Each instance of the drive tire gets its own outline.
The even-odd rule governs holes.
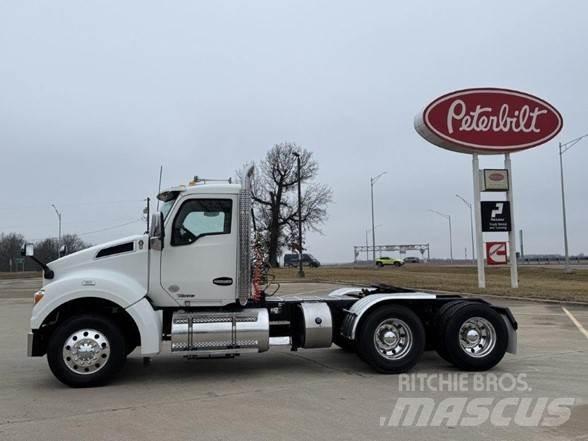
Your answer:
[[[442,337],[444,341],[444,348],[449,359],[457,368],[468,371],[484,371],[492,368],[498,364],[505,355],[508,344],[508,331],[505,323],[500,314],[484,303],[465,302],[449,309],[450,315],[447,319]],[[473,328],[474,337],[478,333],[479,341],[470,342],[464,337],[469,324]]]
[[[376,266],[379,268],[381,268],[385,265],[381,262],[376,262]]]
[[[465,300],[456,300],[445,303],[436,313],[433,324],[435,343],[435,349],[441,358],[448,362],[453,364],[446,349],[444,336],[445,334],[445,330],[450,318],[458,305],[468,302]]]
[[[362,323],[358,331],[357,346],[358,355],[378,372],[386,374],[396,374],[408,371],[417,363],[425,348],[425,329],[419,317],[409,309],[403,306],[395,305],[384,305],[371,312]],[[397,355],[393,354],[384,355],[383,351],[387,348],[389,342],[391,348],[403,348],[398,350]],[[383,336],[387,333],[386,329],[394,331],[386,343]],[[402,335],[404,330],[404,346]]]
[[[48,344],[47,355],[49,367],[57,379],[66,385],[76,388],[100,386],[105,384],[113,378],[123,366],[126,360],[127,350],[124,336],[119,327],[110,319],[106,317],[93,315],[79,315],[71,318],[58,326],[51,336]],[[96,358],[96,363],[92,363],[89,367],[77,366],[76,361],[76,354],[85,354],[67,345],[75,340],[86,347],[94,346],[98,348],[91,352],[91,356]],[[84,338],[87,331],[97,331],[91,334]],[[90,363],[89,355],[87,360],[81,360],[81,363]],[[83,342],[88,338],[88,343]],[[66,349],[71,348],[71,353]],[[80,373],[72,369],[78,369]],[[71,357],[65,356],[70,353]]]

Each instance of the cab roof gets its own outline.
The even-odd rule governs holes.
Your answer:
[[[196,183],[192,183],[188,185],[181,185],[169,188],[164,190],[156,197],[161,201],[165,202],[174,198],[180,193],[191,194],[238,194],[241,189],[241,184],[217,183],[210,183],[198,182]]]

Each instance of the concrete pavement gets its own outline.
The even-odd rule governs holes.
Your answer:
[[[227,360],[185,360],[166,353],[145,367],[139,354],[132,354],[118,379],[107,387],[88,389],[69,389],[54,379],[44,358],[26,358],[25,353],[31,306],[30,295],[24,296],[24,288],[16,283],[0,287],[0,440],[228,440],[379,440],[400,439],[423,440],[529,440],[566,439],[585,440],[588,432],[588,340],[558,305],[525,302],[491,301],[510,306],[519,322],[519,355],[507,355],[497,368],[481,375],[487,387],[478,392],[469,387],[454,391],[436,391],[434,385],[421,391],[403,387],[398,376],[385,376],[375,373],[356,356],[336,348],[291,352],[285,347],[273,348],[267,353],[247,355]],[[563,425],[555,427],[523,427],[511,422],[502,427],[488,420],[476,428],[450,424],[398,427],[388,426],[398,398],[431,398],[437,405],[447,398],[490,397],[495,402],[504,398],[532,398],[534,404],[542,396],[550,402],[559,398],[574,398],[570,417]],[[413,373],[426,374],[422,378],[450,377],[460,374],[432,351],[425,355]],[[333,286],[296,283],[283,285],[279,295],[329,291]],[[523,391],[510,391],[507,383],[493,391],[491,386],[495,379],[523,379],[528,385]],[[588,308],[569,306],[569,310],[581,325],[588,328]],[[475,374],[465,374],[466,382],[471,385]],[[518,406],[513,406],[504,414],[514,413]]]

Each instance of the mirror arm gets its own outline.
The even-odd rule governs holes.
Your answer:
[[[44,273],[44,278],[47,279],[53,279],[54,277],[54,272],[44,263],[34,256],[26,256],[28,257],[35,262],[43,269]]]

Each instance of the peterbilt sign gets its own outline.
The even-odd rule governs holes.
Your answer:
[[[508,191],[509,187],[508,182],[508,170],[504,169],[483,169],[481,176],[482,191],[490,192],[495,191]]]
[[[464,153],[499,154],[518,151],[534,147],[547,142],[559,133],[563,124],[561,115],[556,109],[544,100],[525,93],[507,89],[489,88],[476,88],[457,91],[440,97],[429,104],[415,119],[415,128],[419,134],[433,144],[451,150]]]

